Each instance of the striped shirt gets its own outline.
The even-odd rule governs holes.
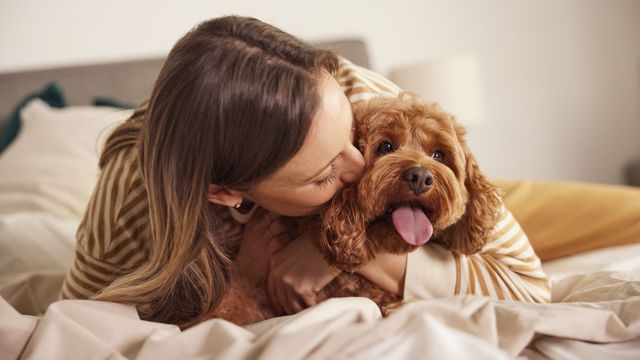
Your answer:
[[[103,168],[82,221],[78,229],[75,259],[66,277],[59,298],[87,298],[109,285],[114,279],[144,263],[150,254],[147,243],[150,235],[147,196],[139,165],[136,146],[132,145],[120,150],[118,154],[110,159]],[[404,292],[405,299],[434,297],[468,293],[489,296],[496,299],[511,299],[533,302],[545,302],[550,300],[549,281],[542,270],[540,261],[519,225],[508,210],[503,206],[491,240],[478,254],[467,256],[454,254],[434,244],[429,244],[408,255]],[[342,59],[336,78],[351,103],[379,96],[397,96],[401,90],[394,84],[377,73]],[[226,242],[239,244],[242,227],[230,211],[219,211],[222,217],[223,230]]]

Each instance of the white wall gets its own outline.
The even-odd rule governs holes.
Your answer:
[[[475,53],[481,58],[487,113],[487,122],[470,127],[470,142],[483,168],[492,177],[552,179],[621,183],[624,165],[640,155],[640,1],[632,0],[503,0],[427,1],[423,0],[363,1],[326,0],[321,2],[295,1],[181,1],[167,2],[148,0],[134,1],[114,0],[107,2],[80,0],[1,0],[0,5],[0,72],[63,65],[165,55],[174,42],[198,21],[230,13],[255,16],[309,40],[321,40],[346,36],[360,36],[368,40],[373,69],[385,74],[395,66],[444,55]]]

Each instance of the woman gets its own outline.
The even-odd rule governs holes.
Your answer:
[[[340,272],[324,262],[308,239],[297,237],[286,217],[314,214],[347,183],[359,180],[363,167],[363,157],[352,144],[352,119],[350,103],[377,95],[397,95],[399,88],[378,75],[358,67],[328,51],[316,49],[283,32],[255,19],[231,16],[205,21],[183,37],[171,51],[147,102],[109,137],[100,161],[102,173],[77,234],[76,259],[64,282],[61,298],[86,298],[135,304],[142,318],[189,327],[207,318],[232,284],[232,274],[255,280],[268,279],[268,289],[274,303],[283,313],[294,313],[313,303],[313,295]],[[548,300],[548,284],[535,253],[513,267],[508,261],[496,266],[507,254],[458,257],[434,245],[410,257],[380,254],[359,273],[386,289],[409,298],[469,292],[538,302]],[[513,217],[501,222],[516,230],[518,254],[532,250]]]

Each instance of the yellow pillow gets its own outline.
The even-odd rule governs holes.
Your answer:
[[[530,240],[535,250],[543,261],[591,250],[640,242],[640,189],[631,187],[568,182],[512,181],[496,181],[495,183],[505,192],[504,201],[507,207],[519,222]]]

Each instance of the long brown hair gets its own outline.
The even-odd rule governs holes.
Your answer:
[[[134,144],[138,146],[139,161],[147,191],[151,235],[148,261],[115,281],[94,298],[101,300],[134,303],[143,318],[177,324],[187,327],[207,318],[227,290],[230,282],[230,254],[222,244],[215,208],[207,199],[208,184],[212,183],[238,190],[247,190],[280,168],[301,148],[320,100],[318,83],[322,69],[335,75],[339,59],[333,52],[317,49],[274,27],[252,18],[229,16],[202,22],[179,40],[170,52],[155,84],[148,102],[109,138],[101,159],[102,166],[121,148]]]

